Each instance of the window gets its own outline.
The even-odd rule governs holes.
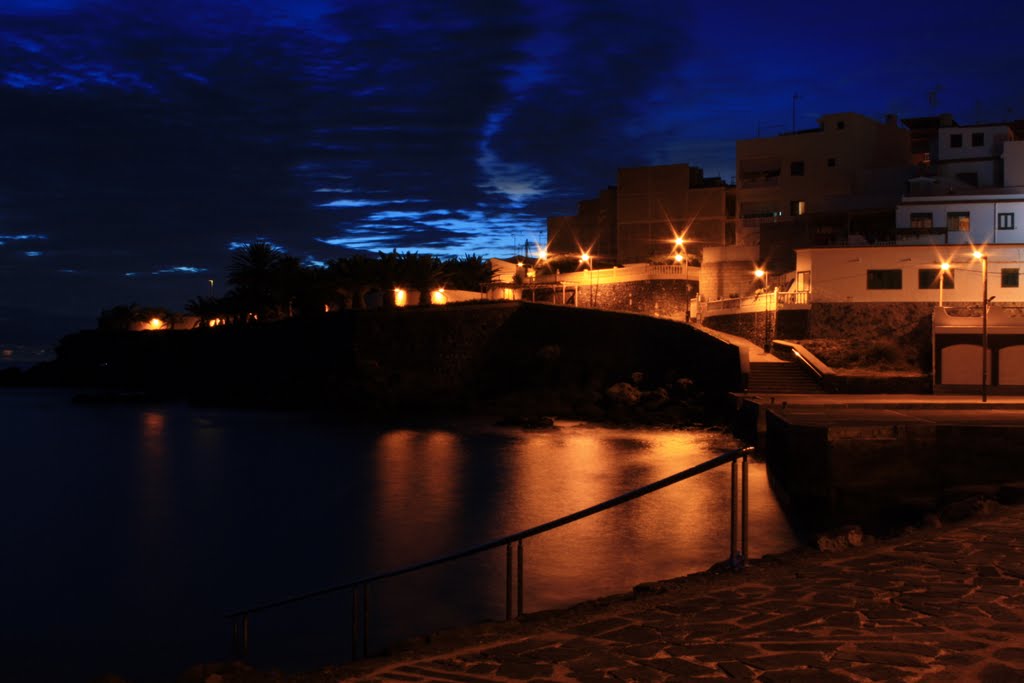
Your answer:
[[[867,270],[867,289],[872,290],[887,290],[902,289],[902,270],[898,269],[888,269],[884,270]]]
[[[806,214],[806,205],[805,201],[794,200],[790,202],[790,215],[794,216],[798,216]]]
[[[836,167],[837,165],[837,159],[835,158],[828,158],[827,161],[827,166],[830,167]]]
[[[841,120],[838,120],[836,124],[836,129],[839,130],[843,130],[845,127],[845,121]]]
[[[1011,230],[1015,228],[1014,213],[998,213],[998,229],[1003,230]]]
[[[797,274],[796,287],[796,291],[810,291],[811,287],[811,275],[810,271],[798,271]]]
[[[952,270],[942,271],[938,268],[926,268],[918,270],[918,277],[919,281],[918,285],[919,289],[939,289],[940,285],[939,274],[943,273],[942,286],[943,289],[952,289],[954,285],[953,273]]]
[[[970,216],[969,212],[947,212],[947,219],[946,226],[948,231],[964,231],[966,232],[970,230]]]
[[[963,145],[963,138],[962,134],[950,134],[950,148],[961,148]]]
[[[1004,288],[1019,288],[1019,268],[1003,268],[1001,271],[1001,286]]]
[[[930,229],[934,227],[933,222],[933,214],[930,212],[910,213],[910,228],[926,229]]]
[[[979,147],[984,146],[984,132],[976,132],[972,134],[971,139],[971,143],[973,147]]]
[[[791,176],[804,176],[804,161],[795,161],[790,163],[790,172]]]

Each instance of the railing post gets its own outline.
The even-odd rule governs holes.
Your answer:
[[[730,538],[729,561],[731,565],[734,569],[736,565],[738,527],[737,522],[737,503],[738,483],[737,479],[738,473],[738,464],[735,458],[730,463],[731,467],[730,488]]]
[[[742,545],[741,568],[745,568],[747,563],[748,553],[748,530],[749,494],[748,479],[749,481],[748,451],[744,449],[742,461],[742,496],[741,500],[742,510],[742,532],[741,536],[742,540]]]
[[[511,620],[512,616],[512,546],[509,542],[506,546],[506,595],[505,606],[506,604],[505,617],[506,621]]]
[[[518,561],[517,578],[517,616],[522,616],[523,612],[523,585],[524,561],[523,540],[519,538],[517,546]]]

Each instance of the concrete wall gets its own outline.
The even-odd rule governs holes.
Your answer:
[[[948,425],[921,423],[874,425],[808,425],[790,421],[782,410],[769,410],[766,419],[767,466],[776,491],[793,519],[799,519],[812,532],[852,523],[864,525],[868,531],[885,533],[901,530],[903,525],[918,521],[924,513],[935,511],[958,488],[974,485],[992,485],[1024,479],[1024,459],[1007,457],[1018,451],[1024,428],[964,424]]]
[[[704,249],[703,259],[700,274],[700,292],[703,299],[712,300],[746,295],[760,285],[752,273],[757,267],[760,250],[759,246],[732,246],[728,247],[709,247]]]
[[[1003,147],[1004,186],[1009,187],[1024,188],[1024,141],[1005,141]]]

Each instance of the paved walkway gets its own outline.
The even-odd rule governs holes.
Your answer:
[[[515,623],[482,625],[438,636],[430,645],[402,654],[294,677],[255,673],[228,675],[217,680],[330,681],[440,681],[458,683],[485,681],[678,681],[716,679],[826,683],[834,681],[1024,681],[1024,506],[1004,507],[990,504],[977,516],[954,525],[910,532],[902,537],[829,554],[807,549],[756,562],[743,573],[709,573],[645,586],[633,594],[527,618]]]

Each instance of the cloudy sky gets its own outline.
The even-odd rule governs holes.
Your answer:
[[[888,112],[910,117],[950,110],[962,123],[1024,118],[1024,72],[1018,37],[1024,22],[1024,3],[1003,1],[856,3],[543,0],[0,0],[0,344],[14,335],[19,311],[94,318],[100,309],[124,302],[182,307],[189,298],[209,292],[209,278],[221,294],[232,245],[263,238],[312,263],[343,255],[350,249],[506,255],[526,239],[543,239],[546,215],[575,212],[575,203],[614,183],[619,166],[687,162],[732,180],[734,140],[789,129],[795,92],[798,128],[811,127],[822,112],[853,111],[880,118]]]

